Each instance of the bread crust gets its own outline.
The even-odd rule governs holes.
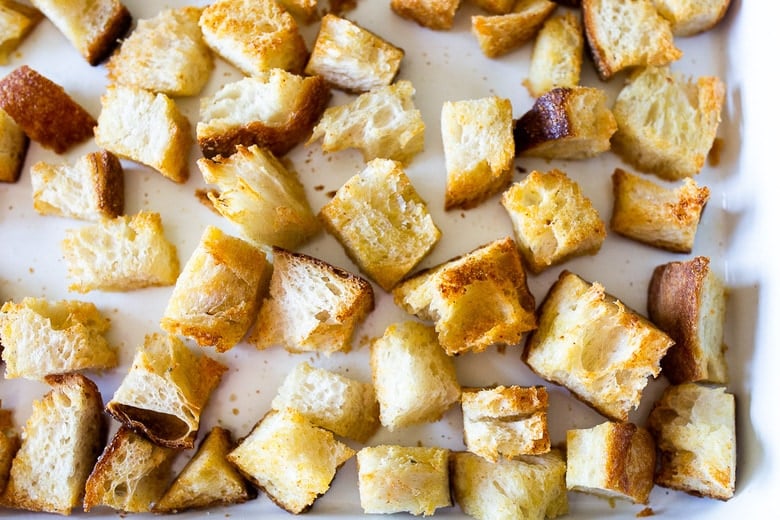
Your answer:
[[[19,178],[22,170],[29,146],[29,139],[22,129],[13,119],[10,115],[0,108],[0,182],[16,183]]]
[[[130,27],[132,22],[132,16],[126,7],[118,1],[113,2],[114,8],[98,37],[87,43],[85,57],[90,65],[94,66],[98,65],[110,56],[119,44],[119,40],[126,34]]]

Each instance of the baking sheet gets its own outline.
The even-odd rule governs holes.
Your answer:
[[[778,395],[772,367],[780,366],[772,342],[778,327],[769,317],[778,315],[776,270],[771,266],[777,212],[764,186],[774,186],[765,156],[772,146],[763,125],[770,113],[763,102],[773,95],[761,79],[766,62],[755,52],[771,34],[768,20],[777,19],[770,7],[736,1],[719,28],[696,37],[676,39],[685,56],[671,68],[694,75],[715,74],[726,80],[727,94],[719,134],[724,146],[717,166],[707,165],[697,179],[713,192],[701,222],[693,255],[672,255],[609,234],[598,256],[576,259],[528,280],[538,303],[563,267],[602,285],[630,306],[644,313],[647,283],[655,265],[696,255],[711,256],[714,268],[726,278],[730,293],[726,331],[731,391],[738,396],[738,458],[737,495],[729,503],[700,499],[656,486],[648,504],[661,518],[731,517],[737,512],[769,513],[772,486],[779,483],[777,465],[778,415],[770,397]],[[494,61],[483,56],[470,32],[470,15],[479,11],[464,1],[451,31],[435,32],[393,15],[388,1],[362,0],[347,16],[407,51],[399,78],[411,80],[417,90],[415,101],[426,123],[425,150],[405,169],[443,232],[441,241],[419,267],[429,267],[512,232],[510,222],[496,196],[471,211],[443,211],[445,173],[439,123],[442,102],[496,95],[511,99],[517,118],[533,104],[521,82],[527,73],[531,44]],[[108,339],[121,349],[119,368],[107,374],[86,373],[98,383],[107,402],[131,363],[133,353],[146,334],[159,331],[159,322],[172,288],[154,288],[125,293],[92,292],[85,295],[69,292],[59,245],[66,229],[85,225],[75,220],[39,215],[33,210],[28,168],[37,161],[70,161],[97,148],[89,141],[60,157],[32,142],[19,183],[0,186],[0,298],[18,300],[26,296],[93,301],[113,322]],[[260,352],[244,342],[225,354],[208,353],[230,366],[202,417],[201,435],[216,424],[228,428],[239,438],[266,412],[279,384],[292,367],[303,361],[369,382],[367,344],[391,323],[411,318],[393,304],[391,297],[376,286],[377,307],[355,335],[353,352],[329,357],[290,354],[279,347]],[[182,265],[194,249],[205,225],[213,224],[234,235],[239,230],[207,209],[196,197],[196,190],[206,187],[195,164],[200,152],[192,147],[190,181],[180,186],[143,166],[125,160],[126,214],[148,209],[161,213],[167,237],[176,245]],[[51,24],[44,20],[0,71],[3,76],[24,62],[56,82],[97,118],[106,81],[104,67],[90,67]],[[287,155],[307,189],[308,198],[315,212],[328,201],[328,194],[364,167],[360,154],[353,150],[323,155],[317,145],[299,146]],[[544,384],[520,361],[520,347],[465,355],[454,360],[462,386]],[[606,222],[611,212],[611,174],[616,165],[630,169],[609,153],[584,161],[516,160],[516,166],[526,171],[559,168],[578,181]],[[456,406],[439,422],[391,432],[381,429],[367,444],[419,444],[462,449],[460,410]],[[361,516],[354,457],[339,472],[330,491],[316,502],[309,515],[326,518]],[[569,395],[566,390],[550,385],[549,429],[554,443],[563,441],[567,429],[595,426],[605,419]],[[569,492],[571,518],[633,518],[644,506],[609,501]],[[44,384],[24,380],[0,381],[2,405],[14,409],[17,426],[29,416],[31,402],[48,391]],[[300,250],[357,273],[333,237],[323,233]],[[261,514],[288,516],[262,494],[258,499],[240,506],[213,509],[211,513],[238,517]],[[202,96],[211,94],[224,84],[242,78],[237,71],[220,60]],[[153,17],[161,6],[174,7],[191,3],[125,1],[135,19]],[[586,58],[581,83],[605,88],[613,100],[624,76],[600,83]],[[648,385],[641,406],[630,418],[642,424],[654,398],[666,384],[663,378]],[[176,99],[194,126],[198,119],[198,98]],[[462,516],[457,506],[436,511],[441,516]],[[302,28],[310,45],[316,34],[316,24]],[[347,95],[335,91],[331,105],[350,101]],[[88,516],[116,517],[105,509]],[[189,452],[176,462],[180,468]]]

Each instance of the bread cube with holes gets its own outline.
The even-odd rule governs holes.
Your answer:
[[[534,44],[529,67],[528,78],[523,82],[532,96],[537,97],[554,88],[563,87],[573,88],[579,84],[583,57],[584,39],[582,33],[582,24],[579,16],[573,12],[569,11],[562,14],[553,16],[547,19],[537,35]]]
[[[676,36],[692,36],[711,29],[721,21],[728,10],[731,0],[710,0],[701,2],[693,0],[654,0],[653,3],[661,16],[670,22],[672,33]]]
[[[390,6],[394,13],[401,17],[415,22],[422,26],[435,30],[448,30],[452,28],[454,21],[455,14],[460,4],[461,0],[391,0]]]
[[[474,15],[471,19],[471,31],[484,55],[490,58],[496,58],[516,49],[533,38],[537,33],[544,22],[553,12],[557,8],[557,3],[547,0],[518,0],[509,13],[494,15]]]

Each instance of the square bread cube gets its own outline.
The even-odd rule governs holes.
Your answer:
[[[497,58],[519,47],[534,37],[546,19],[550,16],[557,6],[555,2],[547,0],[518,0],[510,12],[505,14],[491,15],[476,15],[471,17],[471,32],[475,36],[480,48],[484,55],[490,58]]]
[[[439,342],[449,356],[469,352],[481,352],[493,345],[517,345],[525,332],[536,329],[535,300],[529,290],[520,255],[514,241],[507,237],[480,247],[467,254],[416,274],[397,285],[393,291],[394,301],[406,311],[424,320],[434,321]]]
[[[43,17],[42,13],[36,9],[25,4],[11,0],[4,0],[0,5],[0,27],[2,30],[0,36],[0,65],[7,65],[10,53],[16,49]]]
[[[500,457],[515,458],[520,455],[536,455],[550,452],[550,439],[547,426],[548,395],[545,387],[498,386],[494,388],[476,389],[464,389],[461,398],[464,428],[464,442],[468,450],[492,462],[496,462]]]
[[[455,14],[460,4],[461,0],[391,0],[390,6],[394,13],[404,18],[414,21],[424,27],[436,30],[448,30],[452,28],[454,20]]]
[[[530,271],[537,274],[550,267],[564,262],[572,257],[598,253],[606,236],[606,227],[590,200],[582,192],[578,184],[561,171],[554,169],[545,173],[533,170],[524,180],[515,183],[502,195],[501,202],[510,217],[519,249]]]
[[[380,445],[361,449],[357,454],[358,482],[361,506],[365,514],[388,514],[402,512],[428,516],[433,515],[438,508],[452,506],[450,494],[448,463],[449,450],[435,447],[411,447],[392,445]]]
[[[629,500],[634,503],[647,504],[652,487],[656,460],[655,443],[648,431],[631,423],[620,423],[606,422],[592,428],[568,430],[566,434],[567,460],[566,483],[567,489],[593,494],[611,499],[615,498]]]
[[[441,130],[447,175],[445,197],[445,209],[449,210],[457,208],[470,209],[501,190],[511,181],[514,161],[514,148],[512,106],[509,99],[491,96],[486,98],[456,101],[444,101],[441,112]]]
[[[528,337],[523,358],[533,371],[546,380],[566,387],[577,397],[610,419],[621,421],[627,420],[629,411],[638,407],[642,393],[650,377],[657,377],[660,372],[660,361],[674,341],[645,318],[625,307],[623,303],[606,293],[602,284],[587,282],[573,273],[564,270],[550,289],[540,308],[539,327]]]
[[[461,392],[453,362],[439,346],[434,329],[419,322],[408,321],[389,325],[382,336],[371,344],[370,360],[372,379],[380,406],[380,423],[391,431],[410,425],[436,421],[460,398]]]
[[[13,183],[17,181],[20,176],[29,145],[29,139],[22,129],[4,109],[0,108],[0,182]]]
[[[389,291],[427,255],[439,240],[441,233],[434,223],[425,202],[418,194],[400,163],[385,159],[374,159],[368,163],[362,172],[350,178],[322,208],[319,215],[327,230],[337,238],[353,261],[372,279],[384,289]]]
[[[732,0],[711,0],[703,2],[688,0],[655,0],[653,3],[663,17],[670,22],[672,33],[676,36],[692,36],[713,28],[725,15]]]
[[[583,57],[584,40],[582,24],[579,17],[575,12],[567,11],[562,14],[553,16],[547,19],[538,33],[535,40],[529,67],[528,77],[523,83],[527,88],[531,96],[537,97],[554,88],[563,87],[573,88],[579,84]]]

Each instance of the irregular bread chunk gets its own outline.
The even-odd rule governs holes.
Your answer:
[[[424,27],[436,30],[448,30],[452,28],[454,20],[455,13],[459,6],[461,0],[391,0],[390,6],[394,13],[404,18],[414,21]]]
[[[725,15],[732,0],[652,0],[655,6],[660,14],[671,23],[672,32],[676,36],[692,36],[713,28]]]
[[[0,182],[13,183],[17,181],[20,176],[29,145],[29,139],[22,129],[7,112],[0,108]]]
[[[528,75],[527,79],[523,82],[532,96],[537,97],[554,88],[563,87],[571,88],[579,85],[584,44],[581,21],[578,15],[572,12],[568,12],[548,18],[537,35],[532,52]]]
[[[555,2],[547,0],[518,0],[510,13],[497,15],[476,15],[471,17],[471,32],[476,38],[480,48],[485,56],[492,58],[497,58],[521,46],[535,36],[546,19],[550,16],[557,6]]]
[[[0,409],[0,497],[7,484],[11,470],[12,462],[20,446],[20,437],[13,423],[13,414],[12,410],[6,409]]]
[[[4,65],[8,63],[9,54],[17,48],[35,26],[43,19],[43,15],[36,9],[22,3],[11,0],[3,0],[0,4],[0,65]]]

